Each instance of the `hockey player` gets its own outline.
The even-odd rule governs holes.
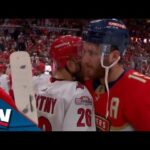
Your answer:
[[[140,131],[150,131],[150,91],[149,93],[150,85],[150,78],[141,74],[134,70],[126,70],[122,67],[121,63],[121,59],[129,43],[129,34],[127,29],[123,22],[119,20],[115,19],[104,19],[100,20],[91,21],[88,26],[84,29],[83,34],[84,46],[84,55],[82,61],[83,71],[86,76],[96,82],[89,81],[87,86],[93,95],[95,103],[96,123],[97,130],[106,131],[112,130],[117,131],[131,131],[135,130]]]
[[[50,57],[52,60],[52,74],[51,83],[48,87],[41,90],[36,96],[37,105],[39,120],[39,127],[43,128],[43,130],[48,131],[96,131],[95,122],[94,109],[93,105],[93,101],[92,97],[86,88],[76,80],[77,75],[80,71],[80,63],[82,51],[82,42],[81,38],[75,36],[67,35],[66,36],[62,36],[53,41],[50,50]]]
[[[0,87],[4,89],[8,94],[9,92],[9,84],[8,86],[9,82],[8,75],[4,72],[6,72],[6,66],[4,64],[0,64]]]
[[[33,86],[34,90],[36,93],[40,90],[45,88],[50,82],[50,77],[52,77],[48,74],[45,74],[45,64],[41,62],[39,62],[35,68],[36,72],[36,76],[33,76]]]

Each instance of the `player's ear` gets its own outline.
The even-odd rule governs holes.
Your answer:
[[[113,62],[118,59],[119,55],[120,57],[120,52],[117,50],[113,50],[115,51],[111,52],[110,58],[111,62]]]

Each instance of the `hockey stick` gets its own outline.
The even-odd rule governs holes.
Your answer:
[[[16,51],[18,52],[13,52],[10,56],[11,75],[12,77],[12,86],[14,93],[15,102],[17,107],[19,111],[29,118],[31,120],[37,124],[38,124],[38,119],[37,114],[36,103],[32,85],[32,70],[30,57],[28,53],[24,51]]]

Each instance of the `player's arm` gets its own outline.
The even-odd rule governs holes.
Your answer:
[[[95,124],[95,117],[94,113],[93,100],[91,96],[85,87],[83,91],[81,88],[80,92],[77,92],[72,99],[72,100],[66,112],[63,124],[63,131],[96,131]]]
[[[149,89],[150,91],[150,86],[143,86],[137,93],[136,90],[133,97],[134,98],[130,97],[130,102],[125,105],[125,110],[126,108],[125,115],[125,116],[130,123],[136,131],[150,131],[150,94]]]

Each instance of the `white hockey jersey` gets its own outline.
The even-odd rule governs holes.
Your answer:
[[[38,113],[39,127],[43,128],[46,131],[96,131],[95,122],[94,110],[93,101],[92,97],[88,91],[85,86],[75,81],[55,81],[50,84],[47,88],[41,90],[36,96],[36,102]]]
[[[8,76],[9,75],[4,74],[0,75],[0,87],[4,89],[8,94],[9,92],[9,84],[8,86],[9,79],[8,81]]]
[[[47,74],[43,73],[43,74],[37,76],[33,76],[32,80],[33,82],[33,88],[35,93],[39,93],[37,92],[45,88],[46,86],[47,88],[47,86],[50,82],[50,78],[51,76]]]

